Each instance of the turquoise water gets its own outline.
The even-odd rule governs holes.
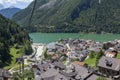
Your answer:
[[[38,43],[48,43],[56,41],[60,39],[75,38],[73,39],[78,38],[85,39],[89,39],[102,42],[108,41],[112,41],[116,39],[120,39],[120,34],[87,34],[73,33],[31,33],[29,34],[31,38],[33,41],[33,42]]]

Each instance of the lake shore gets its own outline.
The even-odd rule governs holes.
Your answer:
[[[48,44],[48,43],[57,41],[61,39],[66,39],[70,38],[74,39],[78,38],[87,40],[90,39],[88,40],[93,40],[97,42],[103,42],[112,41],[116,39],[120,39],[120,34],[88,34],[74,33],[31,33],[29,34],[34,43],[43,43]]]

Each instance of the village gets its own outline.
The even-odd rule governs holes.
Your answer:
[[[30,66],[29,68],[25,68],[28,69],[32,68],[34,72],[34,79],[32,80],[120,80],[120,40],[117,40],[105,42],[96,42],[92,40],[76,39],[61,39],[61,40],[47,44],[39,44],[35,43],[32,45],[34,52],[33,54],[25,59],[30,61],[33,62],[29,64]],[[9,80],[9,78],[12,78],[12,75],[10,71],[0,69],[2,70],[0,74],[0,79],[5,78],[2,80]],[[26,62],[25,60],[24,62]]]
[[[0,80],[120,80],[120,0],[0,0]]]

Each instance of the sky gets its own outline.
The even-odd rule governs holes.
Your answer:
[[[0,4],[2,4],[5,8],[13,6],[16,7],[23,9],[27,7],[33,0],[0,0]]]

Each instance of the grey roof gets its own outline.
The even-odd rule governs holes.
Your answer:
[[[79,76],[82,80],[86,79],[84,80],[88,79],[86,80],[92,80],[94,76],[95,75],[92,75],[92,73],[90,70],[88,74],[88,69],[82,66],[80,66],[76,64],[72,65],[74,66],[73,72],[67,72],[63,70],[57,70],[53,67],[49,68],[50,64],[52,66],[56,66],[61,68],[65,68],[65,64],[64,66],[61,62],[56,62],[58,61],[51,63],[45,63],[41,64],[41,63],[37,65],[39,65],[39,69],[47,68],[45,71],[41,72],[41,74],[37,77],[35,77],[35,80],[40,80],[42,78],[44,80],[74,80],[79,79]],[[91,77],[90,78],[91,75],[93,76]],[[75,77],[74,79],[72,78]]]
[[[93,73],[91,72],[93,71],[88,72],[90,71],[86,68],[82,66],[80,66],[76,64],[74,64],[75,68],[75,71],[77,71],[76,79],[80,79],[78,78],[84,79]]]
[[[64,48],[64,45],[61,44],[56,42],[51,42],[53,43],[49,43],[47,46],[48,49],[53,49],[60,48]]]
[[[49,43],[47,46],[47,48],[51,49],[55,49],[55,44],[57,43],[52,42],[54,43]]]
[[[54,76],[50,76],[52,77],[43,78],[43,80],[54,80]]]
[[[39,63],[38,65],[38,69],[39,68],[41,72],[44,72],[44,69],[46,69],[51,65],[48,63],[42,63],[44,64]]]
[[[57,74],[59,73],[54,69],[52,68],[50,69],[49,69],[45,72],[40,75],[41,78],[48,78],[56,75]]]
[[[110,69],[115,71],[119,71],[120,69],[120,59],[112,58],[103,56],[99,61],[98,66],[101,67],[108,69]],[[107,66],[107,62],[110,62],[111,64],[111,66]]]
[[[54,66],[59,68],[64,69],[67,67],[60,62],[55,61],[55,62],[52,63],[53,66],[54,64]]]
[[[107,52],[113,52],[117,53],[117,51],[113,48],[114,49],[109,49],[105,51]]]
[[[73,72],[67,73],[63,71],[60,71],[60,73],[68,77],[71,77],[77,75],[77,71]]]
[[[84,79],[86,80],[97,80],[97,79],[99,76],[95,74],[90,75],[88,78]]]
[[[108,50],[105,51],[107,52],[112,52],[113,50],[112,49],[108,49]]]
[[[63,80],[70,80],[70,77],[66,77],[65,75],[58,73],[60,72],[52,68],[50,69],[49,69],[45,72],[41,74],[39,78],[42,78],[44,80],[60,80],[61,77],[62,79]]]
[[[83,75],[84,73],[88,73],[88,70],[84,67],[76,64],[72,64],[75,66],[75,70],[79,73],[77,74]]]
[[[69,80],[68,77],[65,76],[61,74],[57,74],[54,79],[55,80],[60,80],[60,78],[63,80]]]
[[[54,76],[43,78],[42,78],[39,76],[34,78],[36,79],[34,80],[43,80],[41,79],[46,80],[54,80]]]

